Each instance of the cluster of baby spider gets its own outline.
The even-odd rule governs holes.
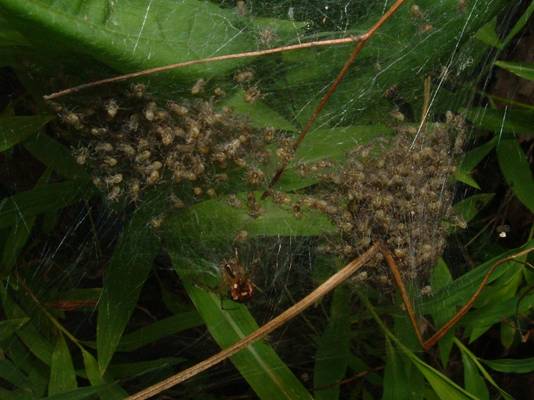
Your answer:
[[[321,247],[325,251],[353,258],[367,250],[373,241],[382,240],[393,253],[405,278],[412,279],[419,277],[435,263],[445,248],[448,222],[465,227],[465,222],[453,214],[451,175],[454,171],[455,154],[461,147],[463,134],[461,120],[449,113],[447,123],[430,125],[416,136],[416,128],[399,129],[393,140],[380,139],[370,144],[358,146],[351,151],[345,164],[334,172],[317,173],[324,186],[315,196],[314,207],[327,213],[338,228],[340,239]],[[377,273],[366,273],[366,279],[373,277],[386,284],[388,280],[382,268],[373,268]],[[369,265],[384,266],[382,256],[378,255]]]
[[[200,78],[191,89],[191,98],[187,100],[160,102],[150,95],[143,84],[132,85],[124,94],[97,103],[74,109],[55,103],[50,104],[59,117],[60,130],[74,132],[73,156],[78,164],[85,165],[91,170],[93,183],[104,192],[110,202],[124,199],[135,202],[147,188],[164,183],[175,183],[188,190],[193,197],[198,199],[204,196],[216,197],[218,187],[235,175],[244,176],[251,187],[259,187],[264,183],[265,177],[259,166],[270,158],[264,145],[274,137],[275,131],[269,128],[264,132],[250,126],[249,122],[236,115],[228,108],[216,109],[216,101],[225,94],[220,88],[214,89],[210,97],[205,96],[207,89],[207,82]],[[184,207],[184,202],[174,195],[171,201],[176,208]],[[241,72],[238,76],[245,81],[253,78]]]

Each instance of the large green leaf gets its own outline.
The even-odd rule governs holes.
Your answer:
[[[393,86],[399,87],[412,98],[421,94],[421,79],[430,73],[438,65],[447,65],[449,72],[452,68],[459,74],[466,65],[460,48],[480,27],[509,5],[507,0],[486,2],[483,7],[474,2],[465,2],[465,9],[459,11],[458,2],[448,1],[420,0],[417,4],[425,18],[414,18],[408,5],[403,7],[372,37],[327,105],[319,118],[319,123],[348,125],[371,115],[384,119],[384,114],[373,115],[374,107],[384,99],[384,93]],[[338,72],[347,59],[353,46],[348,45],[318,49],[313,49],[282,54],[286,67],[286,75],[275,80],[278,99],[280,103],[288,98],[296,100],[291,105],[297,119],[303,123],[308,119]],[[376,2],[369,5],[369,9],[361,19],[353,19],[345,31],[349,34],[355,35],[363,33],[377,20],[384,11]]]
[[[176,213],[167,219],[164,234],[168,246],[174,247],[179,246],[181,241],[185,244],[190,244],[210,246],[215,242],[221,242],[230,243],[241,229],[247,231],[250,237],[261,236],[312,236],[335,232],[335,228],[324,214],[313,210],[304,210],[302,217],[296,218],[290,208],[279,206],[270,199],[260,200],[261,193],[256,193],[256,201],[263,210],[260,216],[254,218],[249,215],[246,208],[247,194],[240,192],[237,196],[244,206],[239,209],[230,205],[227,197],[204,201],[182,211]],[[292,196],[292,199],[297,200],[299,196]]]
[[[13,25],[42,48],[49,49],[53,46],[87,54],[119,71],[125,72],[223,54],[235,53],[253,49],[254,41],[250,32],[242,28],[244,24],[232,10],[221,8],[208,1],[186,0],[178,2],[171,0],[160,0],[156,2],[123,1],[110,3],[106,0],[91,0],[87,1],[57,0],[53,1],[33,0],[22,2],[15,0],[0,0],[0,8]],[[233,60],[221,63],[205,64],[171,72],[171,76],[204,75],[220,74],[230,70],[243,63],[243,60]]]
[[[55,348],[51,360],[51,368],[48,392],[49,396],[57,394],[71,391],[77,388],[76,374],[74,368],[70,352],[64,337],[60,334],[57,339]]]
[[[97,338],[98,365],[102,373],[106,370],[117,347],[137,302],[143,285],[151,269],[153,261],[160,249],[159,239],[149,224],[150,219],[158,205],[146,199],[142,207],[136,211],[122,235],[105,272],[102,294],[98,307]]]
[[[506,181],[517,198],[532,212],[534,212],[534,179],[529,162],[525,154],[517,140],[513,139],[504,139],[499,142],[497,146],[497,154],[500,167]]]
[[[178,252],[170,251],[173,265],[193,303],[204,320],[210,333],[221,348],[226,348],[258,329],[258,325],[245,306],[241,304],[232,304],[231,309],[226,310],[221,307],[221,299],[215,294],[207,291],[195,285],[192,277],[200,267],[189,259],[183,258]],[[308,399],[312,398],[302,384],[293,374],[286,365],[266,342],[258,340],[230,358],[232,362],[260,398],[265,400],[276,399]]]
[[[29,137],[36,134],[46,123],[50,121],[53,117],[49,115],[38,115],[34,116],[26,116],[4,117],[0,118],[0,153],[25,140]]]
[[[297,172],[296,167],[300,164],[310,164],[323,160],[327,160],[341,162],[350,150],[359,145],[368,143],[374,139],[380,137],[390,137],[393,133],[392,129],[380,124],[373,125],[359,125],[327,129],[323,128],[317,129],[311,132],[307,135],[298,149],[293,159],[277,184],[276,189],[287,191],[297,190],[318,182],[317,177],[303,177]]]

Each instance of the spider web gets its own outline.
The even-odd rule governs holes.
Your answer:
[[[275,190],[282,193],[322,200],[345,195],[341,185],[322,181],[319,173],[299,174],[299,165],[311,169],[323,160],[329,161],[328,174],[341,176],[351,164],[350,151],[361,145],[375,151],[382,137],[396,145],[392,138],[408,130],[414,145],[395,157],[408,158],[430,140],[430,126],[447,126],[447,110],[457,114],[473,100],[473,89],[492,57],[474,37],[477,30],[505,7],[498,1],[455,1],[409,1],[372,38],[319,117],[295,159]],[[240,258],[257,289],[248,307],[260,325],[268,321],[309,292],[330,273],[363,251],[359,248],[347,254],[341,254],[339,231],[315,234],[308,208],[302,204],[304,217],[298,217],[295,203],[285,207],[279,224],[303,223],[303,234],[294,228],[280,230],[286,233],[265,235],[248,232],[249,237],[239,240],[216,225],[187,225],[196,232],[189,237],[185,230],[170,236],[164,225],[184,210],[173,211],[168,201],[171,192],[180,197],[195,219],[202,213],[193,208],[211,197],[205,195],[213,176],[208,177],[201,197],[193,194],[195,182],[172,188],[172,179],[161,180],[160,192],[148,201],[142,192],[139,200],[109,201],[109,186],[101,186],[102,201],[94,200],[67,208],[61,218],[61,228],[55,228],[26,255],[33,271],[25,276],[37,295],[50,300],[76,288],[100,287],[103,272],[133,211],[153,201],[158,212],[153,213],[150,229],[167,245],[201,261],[205,273],[193,284],[224,297],[228,290],[218,288],[220,278],[219,263],[238,249]],[[214,108],[231,107],[247,129],[260,136],[272,126],[277,132],[270,148],[272,161],[263,166],[256,158],[249,162],[266,172],[260,185],[243,190],[243,175],[235,188],[231,182],[214,188],[226,208],[227,195],[255,190],[258,197],[282,158],[275,150],[285,149],[303,127],[350,54],[353,44],[282,53],[261,58],[203,66],[138,80],[161,106],[169,99],[191,106],[192,89],[201,78],[207,82],[200,96],[208,99],[218,87],[225,93]],[[259,50],[319,40],[361,35],[390,7],[393,1],[316,1],[290,1],[202,2],[202,7],[187,9],[190,19],[185,38],[168,39],[173,32],[169,25],[180,10],[169,6],[169,12],[151,0],[134,17],[140,19],[125,41],[132,60],[122,59],[108,65],[120,71],[119,64],[152,66],[164,57],[157,53],[156,34],[170,46],[190,41],[186,58],[200,58],[244,50],[242,43],[250,45],[246,50]],[[269,342],[307,386],[311,378],[317,341],[329,317],[329,300],[271,336]],[[144,288],[128,332],[168,315],[165,307],[175,310],[187,304],[185,293],[167,257],[161,253]],[[220,366],[172,392],[181,398],[198,398],[212,394],[246,394],[247,388],[234,389],[242,379],[231,366]],[[216,351],[217,347],[201,327],[165,341],[176,355],[199,359]],[[119,97],[131,87],[127,84],[97,89],[97,101],[91,91],[64,102],[69,112],[79,112],[88,102],[102,103]],[[97,309],[95,304],[67,322],[75,335],[94,341]],[[452,216],[448,206],[463,196],[449,185],[448,205],[426,220],[428,202],[411,224],[437,227]],[[415,296],[427,283],[431,266],[428,262],[423,272],[419,267],[406,277]],[[55,131],[52,135],[76,152],[91,139]],[[81,78],[113,75],[109,67],[98,64],[88,72],[81,72]],[[373,292],[374,283],[368,284],[371,295],[379,302],[390,303],[395,293],[389,288],[385,294]],[[69,58],[65,57],[65,76],[50,74],[55,91],[63,80],[70,81]],[[445,247],[443,234],[432,236],[428,244],[439,251],[432,259],[433,263]],[[319,213],[324,220],[339,228],[339,213]],[[452,175],[439,170],[434,177],[448,186]],[[452,154],[457,132],[450,133],[447,151]],[[160,356],[162,352],[154,349],[131,357]],[[350,287],[360,289],[367,286],[361,275]],[[459,162],[463,150],[455,150],[449,164]],[[40,225],[43,231],[56,225],[45,217]],[[321,253],[318,248],[334,243],[333,252]],[[93,178],[103,176],[93,165],[88,169]],[[243,206],[238,217],[249,217],[250,207]],[[213,22],[213,35],[206,24],[206,13]],[[218,209],[212,209],[215,224],[219,224]],[[408,240],[407,245],[413,251],[421,246]],[[428,95],[424,93],[424,79],[430,82]],[[347,206],[343,199],[337,198],[337,208]],[[162,289],[166,294],[163,301],[156,298]],[[115,1],[108,2],[112,19]],[[250,79],[239,80],[243,73],[251,73]],[[257,220],[269,217],[270,207]],[[377,191],[376,196],[383,201],[384,193]],[[357,243],[363,237],[350,237]],[[329,136],[340,140],[333,144]],[[104,57],[94,55],[101,63]],[[372,240],[387,238],[385,234]]]

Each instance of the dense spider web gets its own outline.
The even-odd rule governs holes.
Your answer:
[[[446,111],[458,112],[473,100],[472,86],[486,70],[491,54],[478,52],[474,35],[492,1],[408,2],[372,39],[316,122],[310,134],[325,129],[378,124],[392,127],[393,136],[400,133],[405,125],[410,126],[414,147],[406,150],[406,159],[428,140],[429,131],[420,125],[423,109],[427,123],[447,124]],[[233,238],[220,246],[198,243],[192,249],[189,241],[176,237],[175,246],[206,261],[207,282],[198,282],[199,287],[218,292],[223,299],[229,293],[217,287],[220,260],[233,256],[237,247],[240,259],[257,288],[249,307],[259,324],[266,322],[306,294],[331,272],[359,254],[361,248],[340,255],[340,234],[326,235],[315,237],[293,236],[260,237],[237,241]],[[347,58],[353,44],[279,54],[257,59],[246,65],[241,65],[222,76],[207,79],[206,93],[221,87],[229,96],[253,97],[250,106],[263,103],[294,127],[293,133],[279,129],[280,146],[302,128]],[[392,1],[282,1],[212,2],[239,17],[226,25],[233,38],[250,29],[249,19],[262,18],[262,23],[253,26],[253,50],[361,34],[391,6]],[[98,286],[106,263],[131,212],[143,202],[128,202],[125,212],[110,201],[88,203],[83,207],[67,208],[64,218],[67,224],[40,245],[33,255],[35,262],[33,277],[37,280],[46,279],[39,291],[44,292],[51,288],[59,292],[70,288]],[[305,382],[312,374],[315,344],[328,316],[328,301],[271,336],[269,341]],[[183,296],[178,279],[165,255],[161,255],[142,293],[140,304],[146,299],[154,308],[135,310],[139,321],[153,320],[165,314],[150,293],[162,287]],[[228,364],[196,379],[184,389],[176,389],[175,394],[194,397],[219,390],[223,392],[242,378]],[[177,355],[206,356],[217,349],[201,327],[176,339],[171,347]],[[153,97],[164,104],[166,100],[188,95],[200,75],[159,90],[166,77],[155,77],[142,81]],[[434,177],[448,187],[447,204],[430,222],[435,228],[449,217],[453,194],[458,200],[463,194],[454,192],[450,176],[441,169]],[[74,334],[89,338],[95,330],[95,319],[76,317]],[[323,190],[342,191],[339,184],[320,189],[321,184],[301,190],[304,194],[318,200],[331,198]],[[415,296],[427,284],[428,270],[421,276],[411,273],[407,282]],[[428,245],[438,250],[437,257],[445,247],[443,234],[431,236]],[[330,174],[341,174],[346,165],[344,160],[335,160],[328,170]],[[428,210],[423,209],[410,224],[428,224]],[[379,301],[391,301],[395,294],[390,286],[385,295],[377,295]],[[423,81],[428,76],[431,82],[426,109]],[[250,80],[239,82],[235,75],[250,71],[254,74]],[[462,158],[458,148],[446,165],[456,163]],[[335,252],[319,252],[318,248],[332,243]],[[351,283],[356,288],[365,288],[366,278]],[[455,137],[451,136],[448,150],[452,155]],[[270,175],[266,176],[259,189],[264,189]],[[69,144],[78,149],[81,144],[75,140]],[[57,268],[68,260],[69,268]],[[345,143],[347,153],[355,146]],[[408,238],[408,248],[417,248]],[[231,187],[223,187],[224,192],[231,193]],[[338,199],[337,207],[343,207],[343,201]],[[284,24],[276,23],[277,19],[285,20]]]

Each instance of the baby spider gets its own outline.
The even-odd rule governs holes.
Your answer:
[[[237,249],[235,249],[235,256],[231,258],[222,260],[220,266],[224,285],[229,289],[231,300],[242,303],[246,302],[252,298],[254,291],[254,285],[244,267],[240,262]]]

